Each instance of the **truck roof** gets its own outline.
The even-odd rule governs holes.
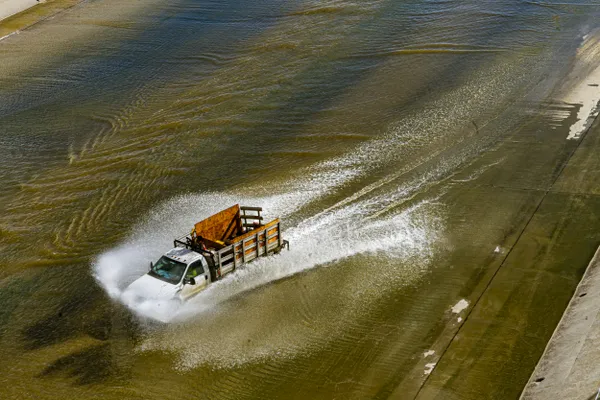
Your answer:
[[[167,252],[165,255],[170,258],[183,263],[188,264],[192,262],[202,258],[201,254],[195,252],[186,248],[176,247]]]

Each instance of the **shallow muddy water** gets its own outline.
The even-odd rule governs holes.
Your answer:
[[[244,399],[416,398],[517,399],[600,239],[600,183],[595,155],[597,132],[584,123],[596,103],[599,5],[592,2],[462,1],[138,1],[89,0],[0,42],[0,357],[0,398],[187,398]],[[128,309],[120,293],[198,220],[236,203],[263,207],[268,217],[281,216],[291,251],[254,263],[209,288],[177,312],[175,322],[162,326],[144,317],[144,309]]]

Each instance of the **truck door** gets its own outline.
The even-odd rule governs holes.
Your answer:
[[[181,296],[184,300],[186,300],[195,295],[205,288],[209,284],[208,270],[203,264],[201,259],[190,264],[185,274],[184,281],[193,278],[195,284],[184,284],[182,289]]]

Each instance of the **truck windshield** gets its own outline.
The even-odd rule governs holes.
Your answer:
[[[186,268],[186,264],[173,260],[164,256],[162,256],[153,266],[149,274],[154,277],[173,284],[177,284],[180,280]]]

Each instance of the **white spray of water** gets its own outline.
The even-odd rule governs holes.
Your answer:
[[[102,254],[94,264],[94,275],[110,296],[125,303],[142,316],[173,315],[172,305],[146,301],[141,305],[134,305],[133,294],[123,294],[123,290],[136,278],[147,272],[149,263],[171,247],[173,238],[180,236],[196,222],[233,204],[258,205],[264,207],[266,218],[280,216],[285,222],[296,219],[296,225],[286,230],[283,235],[290,240],[293,250],[276,257],[258,261],[215,284],[180,309],[176,319],[181,320],[208,309],[239,293],[302,271],[340,259],[371,252],[385,252],[388,257],[405,258],[417,254],[423,259],[428,259],[428,252],[438,236],[440,220],[433,212],[422,210],[435,208],[426,202],[409,208],[398,214],[394,209],[459,166],[461,159],[443,161],[425,174],[395,185],[391,182],[402,174],[393,174],[393,178],[383,178],[378,181],[370,181],[364,189],[332,206],[304,219],[296,217],[295,213],[324,196],[331,195],[353,180],[368,173],[394,155],[391,144],[405,142],[423,127],[415,121],[415,127],[402,129],[393,128],[389,134],[358,147],[355,151],[304,170],[293,179],[288,180],[269,192],[261,188],[245,188],[245,193],[257,193],[254,197],[238,193],[203,193],[184,196],[170,200],[153,211],[132,233],[129,240],[117,248]],[[421,136],[431,135],[435,125],[431,122]],[[391,183],[395,189],[376,193]]]
[[[258,260],[215,283],[195,298],[180,307],[175,319],[173,305],[154,300],[135,302],[135,295],[123,290],[135,279],[147,272],[149,262],[156,259],[172,245],[171,239],[181,234],[180,226],[193,226],[194,218],[200,219],[219,210],[221,204],[233,204],[241,199],[233,195],[215,194],[205,194],[182,197],[153,212],[142,226],[135,230],[131,239],[124,244],[100,256],[94,267],[95,277],[111,297],[131,307],[137,314],[164,320],[184,320],[214,307],[218,304],[240,293],[317,266],[362,253],[385,252],[386,256],[407,258],[417,254],[424,260],[430,255],[430,246],[438,238],[441,227],[440,218],[431,211],[432,206],[426,201],[387,218],[366,221],[367,216],[378,209],[367,203],[352,204],[314,216],[284,231],[284,236],[292,244],[291,251],[284,251],[280,255]],[[306,192],[259,198],[242,199],[245,204],[260,204],[267,210],[285,217],[307,202]]]
[[[266,196],[249,197],[233,193],[194,194],[173,199],[152,212],[124,244],[100,256],[94,266],[94,273],[98,281],[113,298],[126,304],[138,315],[162,320],[169,319],[172,323],[148,336],[138,348],[143,351],[168,351],[178,354],[177,366],[185,370],[205,363],[214,368],[228,368],[248,362],[293,356],[311,351],[345,332],[350,324],[368,314],[374,299],[388,291],[412,283],[427,270],[444,230],[441,206],[427,201],[373,218],[380,212],[382,197],[378,195],[343,204],[300,219],[294,215],[311,202],[338,189],[360,172],[359,168],[348,168],[337,174],[333,165],[316,166],[300,180],[284,188],[285,192]],[[215,283],[185,304],[178,306],[171,303],[151,300],[136,303],[124,289],[135,279],[147,272],[148,264],[172,245],[171,240],[181,234],[182,229],[228,205],[238,203],[263,206],[267,217],[280,216],[285,221],[294,217],[298,222],[284,231],[284,237],[291,242],[291,250],[278,255],[258,260]],[[285,289],[253,290],[266,284],[319,266],[338,265],[335,261],[360,256],[365,258],[363,267],[346,269],[342,272],[332,271],[337,277],[332,280],[323,279],[323,274],[306,275],[302,280],[308,288],[293,287]],[[198,337],[218,339],[218,346],[207,344],[198,348]],[[392,198],[405,196],[405,191],[389,194]],[[294,280],[282,281],[285,285],[293,285]],[[411,189],[415,182],[407,182]],[[310,309],[315,303],[319,309]]]
[[[129,306],[133,306],[133,294],[124,294],[124,289],[134,280],[147,272],[149,264],[171,247],[175,238],[183,235],[182,229],[193,227],[194,223],[236,203],[247,205],[260,205],[264,210],[264,218],[280,217],[284,219],[309,202],[325,194],[355,176],[356,170],[348,169],[341,173],[334,173],[328,166],[318,173],[308,175],[303,182],[297,182],[295,189],[288,192],[266,196],[249,197],[232,193],[212,193],[187,195],[170,200],[150,213],[143,222],[134,229],[129,240],[116,248],[100,255],[93,265],[94,276],[99,283],[113,299],[118,300]],[[144,302],[143,311],[138,308],[133,310],[145,316],[157,316],[155,312],[149,313],[147,309],[153,307],[153,302]],[[162,307],[162,302],[154,303],[155,308]]]
[[[356,206],[354,210],[344,209],[323,216],[313,224],[304,224],[286,231],[286,236],[294,246],[290,251],[284,251],[280,255],[260,260],[214,284],[194,299],[183,306],[178,317],[186,319],[229,298],[234,295],[315,267],[328,265],[338,260],[345,259],[359,254],[374,253],[390,258],[408,259],[418,257],[422,260],[428,260],[432,254],[431,247],[434,241],[438,239],[438,233],[441,228],[440,220],[434,215],[425,211],[429,203],[422,203],[387,219],[365,223],[361,222],[360,216],[362,212],[361,208]],[[375,270],[371,272],[385,276],[385,272]]]
[[[144,340],[139,349],[143,351],[167,351],[177,355],[177,367],[183,369],[195,368],[199,365],[209,365],[213,368],[231,368],[245,363],[293,357],[323,348],[327,343],[347,334],[348,329],[354,324],[361,330],[361,317],[372,314],[373,300],[403,286],[412,284],[426,272],[435,256],[435,246],[443,232],[443,224],[438,205],[423,202],[389,217],[366,222],[361,217],[366,208],[355,206],[324,214],[309,223],[302,223],[285,232],[293,245],[290,251],[257,261],[216,283],[180,308],[174,321],[163,330],[155,331]],[[316,267],[334,266],[317,274],[303,274],[299,279],[285,280],[281,279]],[[198,346],[200,337],[214,339],[214,345]],[[252,290],[274,281],[279,282],[266,290]]]

